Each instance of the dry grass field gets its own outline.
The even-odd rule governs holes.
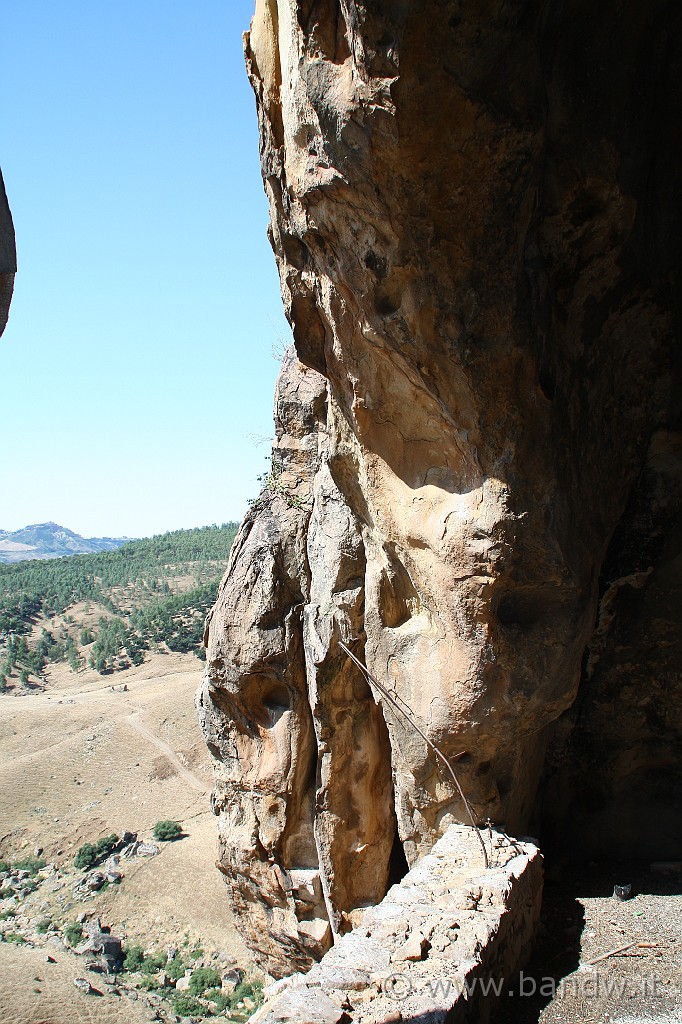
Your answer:
[[[155,821],[171,818],[180,821],[187,836],[176,842],[162,845],[158,856],[123,863],[124,880],[86,898],[74,896],[70,885],[44,883],[25,903],[34,913],[61,923],[74,920],[80,911],[96,915],[124,940],[140,942],[145,948],[175,946],[221,952],[221,959],[249,969],[251,964],[231,919],[221,878],[214,865],[217,851],[216,824],[207,802],[211,783],[210,762],[194,717],[193,696],[202,668],[194,655],[154,654],[138,667],[104,677],[88,669],[75,675],[64,665],[49,666],[45,692],[0,696],[0,856],[10,859],[43,848],[42,858],[70,872],[76,849],[109,833],[128,830],[149,841]],[[32,948],[0,942],[0,1020],[5,1024],[76,1024],[93,1020],[103,1023],[149,1021],[154,1015],[143,999],[83,995],[72,985],[82,962],[51,938],[52,946]],[[45,962],[49,952],[57,963]]]

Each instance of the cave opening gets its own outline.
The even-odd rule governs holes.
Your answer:
[[[397,820],[396,821],[394,840],[389,859],[389,868],[387,886],[387,892],[394,885],[399,883],[409,871],[409,867],[402,842],[398,833]]]

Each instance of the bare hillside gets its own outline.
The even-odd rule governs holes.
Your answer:
[[[97,917],[127,944],[140,943],[145,950],[165,950],[170,946],[192,954],[191,965],[237,966],[248,972],[251,964],[231,919],[220,874],[215,870],[216,850],[215,822],[209,806],[210,764],[194,716],[192,698],[200,667],[194,655],[155,654],[144,665],[104,678],[91,669],[74,675],[65,664],[48,667],[45,692],[0,697],[0,857],[10,861],[40,851],[47,867],[37,874],[38,888],[21,900],[14,917],[0,922],[0,930],[26,936],[30,943],[0,942],[0,1020],[33,1024],[78,1024],[95,1018],[107,1022],[147,1020],[154,993],[111,994],[94,974],[90,980],[104,994],[95,1000],[75,990],[73,979],[84,974],[84,960],[65,948],[60,931],[84,912],[89,920]],[[179,820],[186,835],[179,842],[158,844],[158,855],[121,860],[122,880],[94,893],[73,892],[84,872],[73,869],[74,854],[85,843],[126,830],[149,842],[155,822],[164,819]],[[55,925],[47,934],[36,934],[36,925],[43,920]],[[46,963],[48,953],[57,963]]]

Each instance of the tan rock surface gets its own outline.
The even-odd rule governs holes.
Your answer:
[[[573,840],[584,852],[594,834],[574,812],[585,794],[585,776],[609,762],[590,813],[609,814],[611,848],[629,841],[642,803],[659,825],[649,844],[670,851],[682,824],[677,785],[682,714],[679,574],[647,567],[674,556],[680,516],[679,471],[680,366],[674,355],[678,305],[680,158],[680,89],[672,58],[680,30],[671,5],[526,3],[462,5],[454,0],[380,5],[259,0],[245,50],[259,115],[263,177],[271,208],[271,235],[300,363],[288,358],[278,385],[273,475],[242,528],[208,630],[208,664],[199,706],[205,735],[216,758],[222,865],[247,940],[276,975],[304,967],[353,921],[354,910],[382,898],[401,852],[412,864],[465,809],[426,745],[378,702],[337,645],[340,638],[411,708],[431,739],[454,759],[477,814],[518,831],[533,823],[540,781],[545,799],[541,824],[560,837],[569,821]],[[633,718],[652,643],[667,644],[650,709]],[[641,633],[626,660],[615,631],[621,599],[632,609]],[[624,659],[632,680],[620,705],[618,684]],[[656,487],[642,489],[644,467],[659,475]],[[633,791],[638,795],[624,815],[617,806]],[[666,754],[653,750],[664,732]]]

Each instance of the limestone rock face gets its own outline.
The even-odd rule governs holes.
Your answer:
[[[222,868],[248,940],[275,975],[305,967],[353,922],[353,911],[381,899],[403,856],[411,865],[465,809],[425,743],[376,697],[337,645],[340,639],[408,706],[431,740],[453,759],[476,814],[516,830],[539,825],[558,836],[569,819],[577,846],[590,846],[596,822],[607,820],[611,846],[630,841],[638,804],[648,801],[657,852],[671,846],[682,825],[682,809],[670,805],[682,729],[680,626],[680,388],[678,271],[680,258],[680,15],[674,3],[625,0],[462,4],[457,0],[363,4],[349,0],[260,0],[244,47],[259,116],[263,178],[271,209],[271,236],[298,358],[287,357],[278,383],[273,473],[263,494],[242,525],[207,633],[207,671],[198,700],[201,721],[215,759]],[[618,802],[634,792],[635,806],[619,814]],[[591,798],[579,813],[589,775]]]
[[[16,252],[14,230],[11,214],[4,188],[4,183],[0,171],[0,336],[3,332],[7,323],[16,270]]]

